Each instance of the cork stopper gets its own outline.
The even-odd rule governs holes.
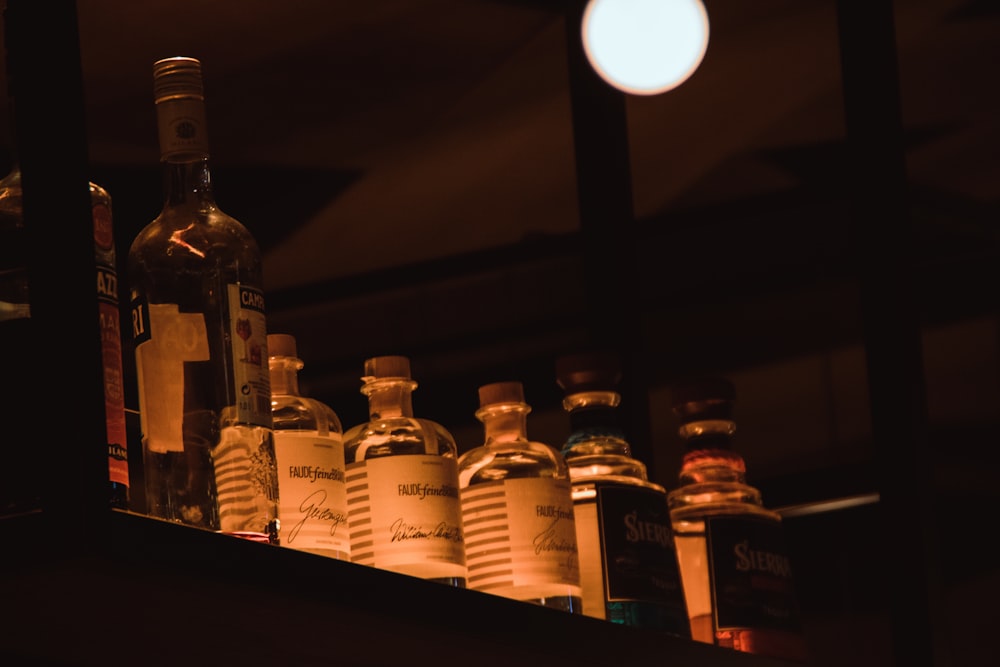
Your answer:
[[[556,359],[555,368],[557,384],[568,394],[592,391],[613,391],[621,381],[622,375],[619,360],[616,354],[610,351],[594,351],[579,354],[565,355]]]
[[[404,356],[380,356],[367,359],[364,364],[364,378],[366,381],[375,379],[394,378],[411,379],[410,360]]]
[[[189,57],[172,57],[156,61],[153,66],[154,90],[154,98],[156,103],[177,99],[188,98],[203,100],[203,85],[201,65],[199,60]]]
[[[722,377],[701,377],[678,383],[672,388],[672,404],[674,412],[679,416],[682,423],[704,420],[731,420],[736,396],[735,387],[731,381]]]
[[[287,334],[267,334],[267,343],[269,356],[275,357],[279,356],[292,357],[297,358],[297,349],[296,340],[294,336]]]
[[[524,403],[524,395],[522,383],[517,381],[508,381],[506,382],[497,382],[481,386],[478,391],[480,404],[480,408],[493,404],[508,403]]]

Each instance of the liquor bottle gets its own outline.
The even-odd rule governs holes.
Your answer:
[[[459,458],[459,474],[470,589],[578,614],[582,613],[582,596],[572,493],[567,465],[558,450],[545,443],[529,440],[527,436],[527,416],[532,409],[524,400],[523,385],[515,380],[484,385],[478,389],[480,406],[475,415],[484,425],[484,444],[466,452]]]
[[[412,394],[418,385],[412,378],[409,359],[402,356],[379,356],[365,360],[361,391],[368,399],[369,421],[351,427],[344,435],[351,558],[353,562],[462,588],[466,587],[466,565],[457,469],[457,446],[453,437],[443,426],[431,420],[413,417]]]
[[[563,407],[569,414],[570,434],[561,451],[568,466],[572,489],[580,564],[584,614],[615,623],[666,631],[690,639],[690,627],[679,573],[665,488],[649,480],[645,464],[633,457],[619,414],[621,370],[617,357],[608,351],[558,357],[555,364],[557,384],[564,390]]]
[[[685,447],[677,487],[668,494],[680,569],[694,639],[758,655],[800,661],[806,658],[791,565],[787,554],[780,515],[764,507],[760,491],[746,483],[745,459],[733,449],[735,388],[726,378],[702,378],[674,386],[672,406],[680,421],[679,433]]]
[[[279,513],[280,522],[279,539],[282,546],[342,560],[350,560],[350,544],[347,526],[347,498],[342,424],[336,413],[325,403],[300,395],[298,372],[304,365],[297,352],[296,338],[287,334],[269,334],[267,338],[269,361],[275,453],[278,473]]]
[[[278,543],[278,485],[274,453],[261,254],[253,236],[244,225],[219,209],[215,202],[211,184],[201,63],[195,58],[175,57],[154,62],[154,90],[166,200],[159,215],[136,236],[127,254],[148,515],[272,544]]]
[[[121,320],[110,194],[98,184],[89,183],[94,231],[96,271],[97,322],[101,332],[109,486],[109,507],[129,510],[129,483],[122,355]],[[28,277],[20,168],[16,161],[11,170],[0,182],[0,229],[3,258],[0,262],[0,319],[6,331],[14,332],[20,329],[22,337],[36,335],[30,333],[30,287]],[[23,354],[25,348],[8,356],[10,377],[23,377],[36,362],[32,356]],[[26,509],[38,504],[37,494],[30,490],[27,496],[11,504]],[[28,481],[31,477],[23,474],[27,467],[14,465],[11,473],[16,477]],[[3,405],[12,406],[18,398],[11,396]],[[12,479],[15,488],[23,483]],[[11,391],[18,391],[12,382]]]

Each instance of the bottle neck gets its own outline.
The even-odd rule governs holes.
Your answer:
[[[269,367],[271,391],[273,395],[299,396],[298,372],[303,366],[303,362],[295,357],[276,356],[269,359]]]
[[[160,154],[165,180],[166,206],[171,207],[185,207],[208,208],[214,205],[209,164],[209,149],[205,105],[202,97],[182,96],[159,101],[156,106],[158,123]]]
[[[369,404],[369,415],[372,420],[391,418],[413,418],[412,399],[412,393],[418,384],[412,380],[397,378],[371,380],[363,386],[361,390],[368,398]]]
[[[563,448],[563,454],[568,458],[575,456],[601,454],[610,454],[630,457],[631,453],[620,419],[618,408],[620,396],[616,391],[593,391],[570,394],[563,399],[563,407],[569,414],[570,427],[571,433]]]
[[[484,406],[476,412],[476,417],[484,424],[485,446],[522,440],[527,440],[527,415],[532,411],[530,407],[522,403],[507,403]]]
[[[164,161],[163,166],[165,201],[165,208],[190,208],[200,210],[208,210],[215,207],[214,195],[212,189],[208,158],[204,157],[190,162]]]
[[[678,431],[685,445],[685,451],[679,476],[681,484],[711,482],[730,482],[745,483],[746,468],[744,459],[732,449],[732,439],[735,432],[735,422],[727,419],[711,419],[689,422],[682,425]]]

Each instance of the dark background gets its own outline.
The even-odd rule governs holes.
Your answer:
[[[688,82],[663,96],[621,98],[622,111],[588,117],[613,140],[624,120],[625,171],[615,151],[582,143],[573,49],[560,2],[461,0],[434,2],[241,2],[89,0],[78,5],[92,178],[112,194],[120,263],[134,235],[160,211],[161,192],[152,91],[152,62],[184,54],[203,59],[217,200],[255,234],[265,254],[269,328],[298,338],[303,392],[332,406],[347,427],[367,418],[359,380],[364,359],[381,354],[407,354],[417,381],[415,412],[449,427],[463,451],[480,443],[476,387],[513,378],[525,382],[531,436],[558,446],[568,431],[553,370],[555,356],[609,340],[627,349],[630,365],[623,406],[633,406],[634,446],[656,482],[673,487],[681,450],[668,400],[671,383],[691,373],[724,373],[737,384],[738,446],[747,459],[750,478],[773,508],[879,491],[888,469],[878,454],[923,455],[903,442],[877,442],[873,435],[864,324],[873,311],[860,299],[859,228],[850,210],[852,173],[859,165],[849,160],[837,4],[832,0],[707,0],[711,35],[706,59]],[[898,1],[893,4],[905,182],[905,265],[913,267],[914,313],[922,345],[918,391],[926,398],[927,482],[919,512],[934,536],[930,557],[934,616],[955,664],[973,664],[987,652],[986,605],[1000,583],[987,541],[997,499],[997,427],[1000,420],[1000,328],[997,321],[1000,94],[995,84],[1000,30],[997,4],[983,0]],[[878,506],[787,519],[816,664],[891,664],[890,625]],[[630,261],[588,245],[586,222],[609,212],[613,239],[624,240]],[[627,197],[603,199],[591,177],[608,178],[608,191],[627,187]]]

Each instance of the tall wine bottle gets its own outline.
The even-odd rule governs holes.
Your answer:
[[[130,248],[127,265],[135,346],[147,511],[152,516],[274,544],[278,543],[278,486],[273,437],[262,262],[258,244],[245,226],[218,208],[212,190],[201,62],[191,57],[173,57],[154,62],[153,75],[165,196],[162,212],[136,236]]]

